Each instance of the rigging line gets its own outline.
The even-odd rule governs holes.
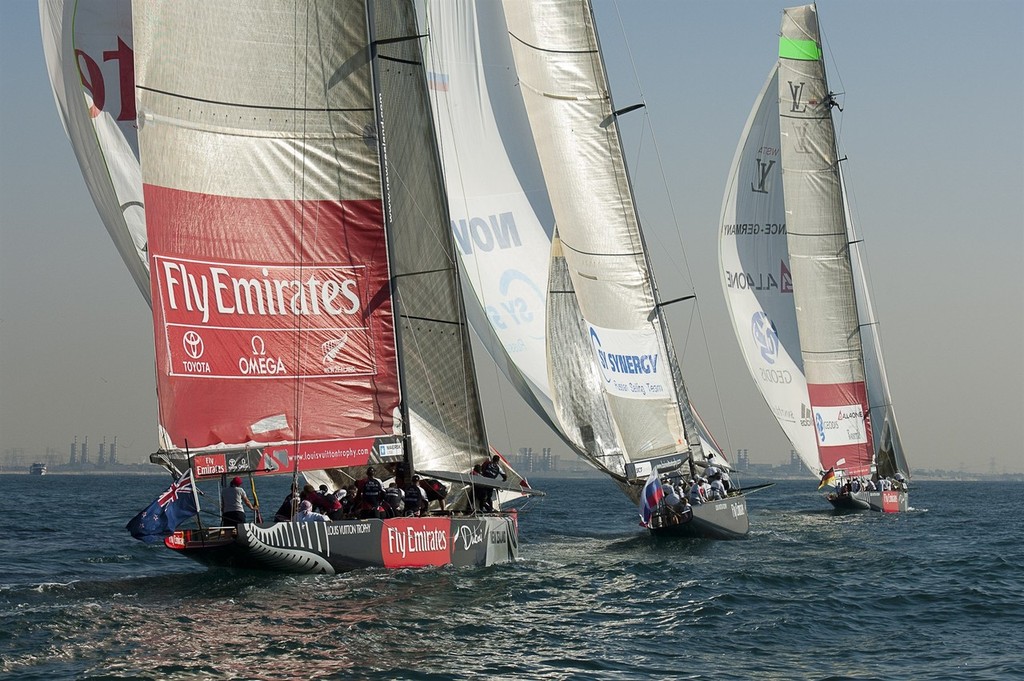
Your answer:
[[[444,230],[450,230],[450,225],[444,225],[431,232],[434,244],[438,246],[438,252],[443,253],[451,268],[457,268],[454,252],[454,244],[443,239]],[[402,313],[400,317],[409,320],[415,319],[427,322],[458,325],[463,344],[467,343],[465,323],[454,321],[416,317]],[[422,359],[424,356],[418,336],[413,328],[406,326],[408,334],[417,350],[417,357]],[[413,207],[421,218],[429,224],[428,217],[423,205],[415,199],[416,194],[410,191],[409,195],[414,198]],[[400,172],[392,164],[391,171],[394,182],[405,189],[410,187]],[[445,433],[448,437],[449,456],[457,453],[454,447],[454,439],[449,431],[447,420],[443,420],[442,425]],[[392,274],[392,280],[417,274],[431,273],[444,273],[446,269],[432,269],[434,270]],[[469,406],[471,402],[466,381],[463,381],[463,402],[467,407],[466,415],[468,420],[470,414]],[[428,387],[435,404],[439,404],[434,384],[428,380]],[[399,297],[399,309],[406,310],[400,287],[396,287]],[[463,376],[467,367],[463,361]],[[442,215],[447,216],[447,210],[443,210]],[[429,375],[422,367],[425,375]],[[442,416],[439,408],[438,415]]]
[[[819,21],[819,37],[822,44],[826,45],[833,71],[839,83],[839,92],[845,93],[846,90],[838,64],[830,44],[821,30]],[[836,140],[837,154],[842,136],[842,130],[843,118],[840,116],[838,129],[836,129],[835,118],[833,115],[833,127]],[[828,81],[824,60],[823,59],[821,64],[826,85]],[[831,88],[827,88],[829,94],[832,94]],[[829,105],[828,110],[831,115],[831,107]],[[842,113],[842,108],[839,112]]]
[[[415,359],[418,365],[417,369],[426,378],[425,382],[438,419],[437,424],[446,437],[443,444],[447,449],[447,455],[452,458],[457,452],[454,447],[455,441],[449,429],[449,423],[442,412],[441,407],[443,402],[439,397],[434,382],[430,377],[430,373],[426,366],[426,353],[420,342],[419,333],[410,325],[403,328],[402,338],[411,343],[415,350],[412,358],[406,352],[406,374],[409,374],[409,360]],[[394,294],[398,297],[400,310],[405,307],[404,298],[401,287],[395,287]],[[411,423],[407,423],[404,430],[411,435],[410,429]],[[410,404],[409,412],[411,422],[411,414],[417,410]],[[410,401],[412,395],[405,395],[403,399]]]
[[[428,212],[418,200],[415,192],[411,190],[410,185],[397,167],[389,161],[389,175],[394,185],[406,190],[406,196],[412,199],[411,205],[419,216],[429,225]],[[430,231],[435,245],[439,246],[438,252],[442,253],[451,267],[457,267],[456,257],[454,253],[454,248],[449,248],[440,235],[446,230],[451,230],[449,217],[449,223]],[[441,177],[440,181],[442,192],[444,181]],[[444,210],[444,216],[447,217],[448,211]],[[393,274],[393,278],[401,275]],[[446,203],[442,204],[447,208]],[[392,194],[396,190],[392,189]],[[435,213],[431,209],[430,213]]]

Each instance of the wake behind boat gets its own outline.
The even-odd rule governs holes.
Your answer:
[[[870,299],[862,252],[863,240],[856,235],[847,199],[833,120],[838,101],[826,82],[816,6],[808,5],[784,10],[778,58],[750,114],[734,158],[724,201],[719,237],[719,253],[723,287],[739,345],[753,379],[808,471],[823,477],[819,489],[830,487],[829,502],[839,510],[906,511],[909,468],[903,449],[882,358],[878,324]]]

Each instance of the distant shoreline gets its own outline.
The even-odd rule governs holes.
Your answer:
[[[0,475],[21,475],[33,477],[42,477],[56,475],[136,475],[145,476],[158,475],[167,476],[166,470],[154,464],[140,464],[138,468],[78,470],[51,469],[43,476],[31,474],[26,466],[23,470],[0,470]],[[956,475],[951,473],[947,476],[939,475],[915,475],[911,480],[911,485],[915,482],[980,482],[984,481],[995,482],[1024,482],[1024,473]],[[526,479],[535,481],[548,480],[574,480],[601,479],[605,477],[602,473],[587,471],[544,471],[525,474]],[[775,476],[747,475],[741,471],[733,474],[742,481],[761,480],[769,482],[788,481],[802,481],[813,485],[814,479],[804,476]]]

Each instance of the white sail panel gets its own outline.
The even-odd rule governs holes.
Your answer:
[[[667,345],[655,308],[655,297],[614,118],[612,105],[589,4],[554,0],[542,2],[505,2],[505,8],[520,82],[562,242],[562,249],[583,317],[595,327],[657,334],[660,361],[669,364]],[[606,391],[605,395],[617,425],[625,455],[635,462],[688,449],[676,392],[656,400],[620,396]]]
[[[758,96],[746,124],[732,163],[724,199],[719,234],[719,261],[723,289],[734,330],[743,356],[753,380],[806,467],[815,474],[820,468],[816,440],[803,370],[786,234],[787,223],[782,182],[781,145],[779,130],[778,69],[775,65]]]
[[[841,467],[851,474],[868,473],[872,461],[865,376],[856,301],[831,108],[832,102],[822,61],[816,8],[812,5],[786,9],[783,14],[779,66],[780,127],[788,242],[804,368],[822,468]]]
[[[518,84],[501,5],[487,0],[463,0],[439,3],[421,3],[428,40],[427,73],[445,175],[452,230],[468,284],[483,313],[474,319],[474,326],[494,357],[526,399],[537,405],[550,405],[545,354],[546,292],[552,223],[551,210]],[[549,418],[549,407],[541,406],[541,415]]]
[[[40,20],[45,60],[57,107],[89,190],[103,223],[144,298],[150,301],[146,232],[136,125],[132,17],[130,0],[40,0]]]

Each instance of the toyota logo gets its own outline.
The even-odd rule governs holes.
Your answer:
[[[182,341],[183,347],[187,355],[193,359],[199,359],[204,354],[204,344],[200,335],[195,330],[190,330],[185,333]]]

